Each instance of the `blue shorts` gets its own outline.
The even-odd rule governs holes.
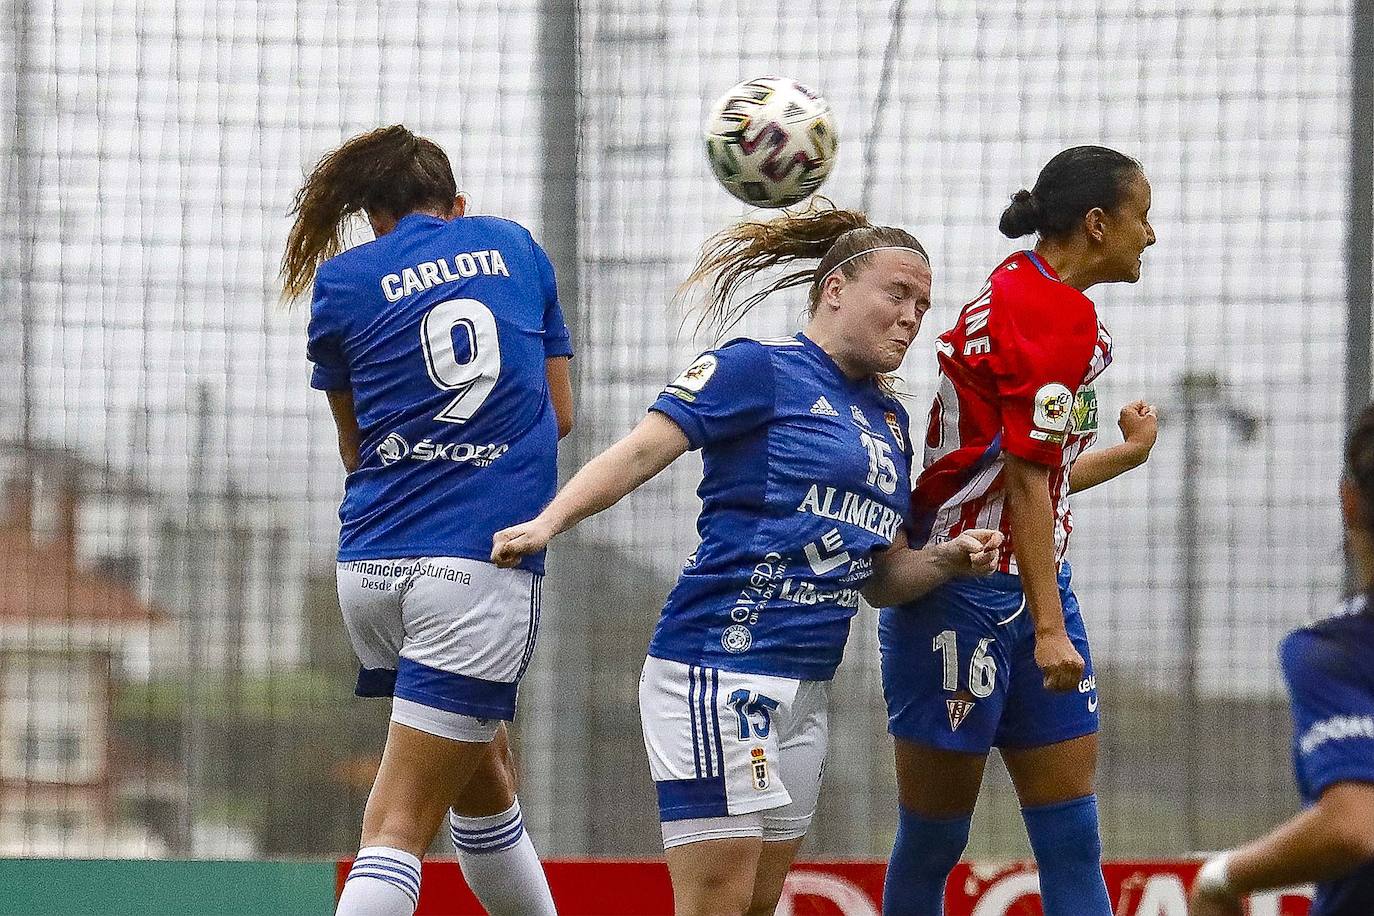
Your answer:
[[[878,619],[883,682],[891,735],[919,744],[952,751],[986,753],[993,747],[1034,748],[1096,733],[1099,727],[1098,698],[1088,642],[1077,601],[1071,589],[1069,564],[1064,562],[1058,581],[1068,635],[1086,663],[1084,677],[1075,690],[1064,693],[1048,692],[1034,657],[1034,626],[1017,576],[997,572],[987,577],[952,580],[912,603],[882,610]]]

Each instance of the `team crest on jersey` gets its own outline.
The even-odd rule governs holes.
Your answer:
[[[975,706],[974,701],[956,698],[946,699],[948,717],[952,732],[956,731],[964,722]]]
[[[750,751],[753,782],[754,788],[759,791],[766,790],[770,785],[767,760],[765,749],[760,746],[755,746]]]
[[[895,412],[889,411],[884,414],[885,422],[892,433],[899,447],[904,450],[905,446],[904,434],[898,417]]]
[[[1095,387],[1088,384],[1079,390],[1074,400],[1070,430],[1077,434],[1092,433],[1098,431],[1098,402]]]
[[[707,353],[702,355],[667,386],[666,392],[691,403],[713,375],[717,367],[718,361],[715,355]]]

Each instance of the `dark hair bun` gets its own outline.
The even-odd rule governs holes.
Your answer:
[[[1011,203],[1004,211],[999,222],[999,231],[1009,238],[1018,238],[1035,232],[1041,227],[1042,215],[1040,203],[1030,191],[1022,189],[1012,195]]]

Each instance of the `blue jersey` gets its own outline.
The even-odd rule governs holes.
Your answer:
[[[448,555],[487,561],[495,531],[536,516],[552,498],[556,485],[557,424],[547,387],[546,358],[571,355],[570,336],[559,306],[551,263],[527,230],[515,223],[492,217],[444,219],[419,213],[403,217],[391,233],[330,258],[317,271],[309,328],[308,358],[314,363],[311,385],[321,390],[351,390],[360,431],[360,467],[348,475],[341,509],[339,561]],[[526,558],[521,567],[539,573],[543,570],[543,553]]]
[[[1374,783],[1374,611],[1369,610],[1366,598],[1359,597],[1346,604],[1345,613],[1288,635],[1281,646],[1280,657],[1290,693],[1295,730],[1293,751],[1297,781],[1305,803],[1314,804],[1325,790],[1340,782]],[[1341,879],[1318,885],[1311,916],[1366,916],[1374,912],[1374,861]]]
[[[668,599],[648,651],[653,657],[739,672],[828,681],[840,662],[861,587],[871,575],[874,554],[889,548],[909,513],[910,448],[905,410],[871,380],[852,382],[820,347],[801,334],[777,341],[736,340],[703,355],[668,387],[652,406],[682,427],[692,449],[702,449],[704,474],[698,493],[703,505],[697,526],[701,541]]]

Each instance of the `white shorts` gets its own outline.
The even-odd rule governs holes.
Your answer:
[[[514,718],[517,687],[533,652],[539,621],[542,577],[525,570],[503,569],[482,561],[449,556],[340,562],[337,567],[338,594],[346,628],[361,665],[356,691],[359,696],[393,696],[392,720],[433,734],[462,741],[491,741],[502,721]]]
[[[757,836],[769,842],[804,837],[815,811],[828,744],[828,711],[830,682],[745,674],[650,657],[646,659],[640,681],[639,700],[643,733],[659,803],[665,848],[722,837]]]

